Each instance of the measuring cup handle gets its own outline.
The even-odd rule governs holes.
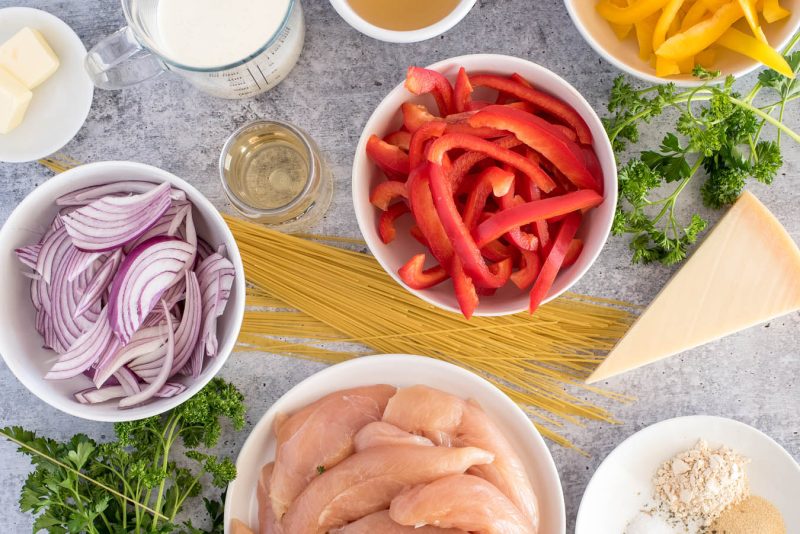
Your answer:
[[[156,56],[143,48],[129,27],[125,27],[106,37],[92,48],[88,53],[85,59],[85,67],[94,84],[98,87],[104,89],[121,89],[144,81],[154,77],[166,70],[164,63]]]

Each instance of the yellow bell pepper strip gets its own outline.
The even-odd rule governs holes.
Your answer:
[[[629,35],[633,28],[633,24],[619,24],[609,23],[618,39],[623,40]],[[629,0],[611,0],[614,4],[620,7],[625,7],[630,4]]]
[[[656,24],[653,34],[653,49],[656,50],[666,41],[667,33],[677,16],[680,9],[684,2],[684,0],[670,0],[664,8]]]
[[[651,57],[653,52],[652,41],[653,43],[653,34],[659,15],[656,13],[634,24],[637,40],[639,47],[639,58],[647,62]]]
[[[681,74],[691,74],[693,71],[696,64],[695,56],[688,56],[688,57],[677,61],[676,64]]]
[[[697,54],[696,59],[696,63],[708,69],[712,67],[716,61],[717,55],[717,48],[711,47]]]
[[[681,21],[680,32],[684,32],[702,20],[709,11],[704,1],[702,0],[697,0],[689,9]]]
[[[764,43],[768,43],[768,42],[760,24],[758,14],[755,7],[755,0],[737,0],[752,31],[754,36]]]
[[[779,0],[762,0],[764,1],[762,14],[767,22],[772,23],[787,17],[791,15],[791,12],[785,9],[780,5]]]
[[[765,43],[734,28],[730,28],[717,40],[717,44],[724,47],[757,60],[767,66],[789,78],[794,78],[794,73],[785,59],[781,54]]]
[[[745,15],[737,2],[722,5],[711,17],[697,24],[686,31],[678,34],[666,40],[656,51],[657,55],[668,59],[679,60],[689,56],[695,55],[715,42],[737,21]]]
[[[656,75],[660,77],[664,77],[672,75],[680,74],[681,70],[676,61],[659,56],[656,56]]]
[[[601,0],[596,7],[597,12],[605,19],[611,23],[620,24],[633,24],[646,18],[663,8],[670,0],[638,0],[626,7],[620,7],[610,0]]]

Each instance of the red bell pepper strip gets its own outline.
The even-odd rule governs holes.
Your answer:
[[[476,111],[493,104],[491,102],[483,101],[478,101],[474,100],[472,101],[471,101],[468,107],[468,111]]]
[[[543,264],[530,293],[529,313],[533,314],[547,295],[558,273],[562,267],[565,255],[581,223],[581,213],[572,213],[562,223],[554,240],[553,245]]]
[[[475,284],[482,287],[493,288],[502,287],[507,281],[509,277],[504,277],[499,273],[492,273],[486,264],[478,247],[467,229],[455,203],[449,183],[440,164],[432,163],[429,167],[430,190],[433,196],[433,202],[441,223],[447,234],[467,276],[471,278]]]
[[[473,88],[469,80],[469,78],[464,68],[462,66],[458,72],[456,79],[454,91],[454,103],[455,111],[459,113],[470,110],[471,99]]]
[[[505,245],[498,240],[496,240],[487,244],[481,248],[481,252],[484,257],[491,261],[498,262],[502,261],[508,258],[514,258],[517,253],[517,249],[509,245]]]
[[[409,159],[408,155],[399,148],[384,141],[373,134],[369,139],[366,146],[366,151],[369,158],[391,179],[401,179],[404,181],[410,170]]]
[[[393,204],[388,210],[381,213],[378,226],[378,232],[381,239],[384,244],[389,244],[395,239],[396,235],[395,220],[401,216],[410,212],[410,209],[406,203],[402,202]]]
[[[532,104],[538,109],[554,117],[573,128],[581,144],[592,145],[592,135],[588,126],[580,114],[573,108],[562,100],[550,95],[501,76],[488,74],[480,74],[469,77],[473,87],[486,87],[500,91]]]
[[[409,231],[412,237],[421,244],[427,248],[429,248],[429,245],[418,225],[413,225]]]
[[[594,207],[602,203],[603,199],[597,192],[590,190],[582,190],[555,197],[525,203],[499,212],[487,220],[479,224],[472,233],[475,241],[479,247],[502,236],[514,227],[519,227],[540,220],[550,219],[557,216],[584,209]]]
[[[580,255],[583,249],[584,243],[581,239],[576,238],[571,241],[565,256],[562,266],[562,268],[568,267],[572,265],[576,262]]]
[[[403,125],[405,129],[412,133],[414,132],[425,123],[436,120],[438,118],[430,113],[425,106],[411,103],[410,102],[406,102],[401,105],[401,111],[403,118]]]
[[[501,162],[506,163],[519,170],[529,177],[544,191],[551,191],[557,184],[537,165],[532,164],[528,159],[521,155],[497,144],[474,136],[462,134],[447,134],[437,139],[431,146],[428,155],[429,161],[441,165],[443,157],[447,152],[453,149],[462,149],[481,152],[490,157]],[[483,115],[485,111],[481,111],[470,119],[470,123],[477,117]],[[465,261],[465,269],[468,273],[470,269]],[[486,109],[493,109],[492,107]]]
[[[405,182],[395,181],[384,181],[372,189],[370,196],[370,203],[374,206],[383,211],[387,211],[393,202],[401,198],[405,199],[408,196]]]
[[[407,152],[408,152],[410,143],[411,135],[409,131],[402,130],[398,130],[385,136],[383,140],[388,143],[396,146]]]
[[[503,131],[492,128],[475,128],[464,122],[447,123],[446,133],[466,134],[487,139],[494,139],[504,137],[508,135],[508,132]]]
[[[510,275],[510,279],[519,289],[524,290],[530,287],[538,275],[541,265],[541,261],[537,252],[525,250],[520,250],[522,257],[521,264],[521,268],[517,271]]]
[[[403,282],[412,289],[421,290],[432,287],[446,280],[449,276],[446,271],[441,265],[437,265],[428,269],[424,269],[425,258],[425,254],[418,254],[414,256],[398,270],[398,274]]]
[[[439,137],[445,133],[446,123],[440,120],[434,120],[421,125],[412,135],[411,142],[409,151],[410,167],[415,168],[426,161],[425,154],[425,144],[431,139],[435,137]]]
[[[405,88],[415,95],[420,95],[431,93],[436,101],[441,116],[445,116],[455,111],[453,103],[453,89],[449,81],[441,73],[420,67],[412,66],[408,68],[405,83]]]
[[[487,155],[481,152],[473,151],[464,153],[453,162],[453,166],[448,175],[451,181],[454,190],[458,190],[460,186],[470,169],[483,160],[488,159]],[[508,136],[494,142],[498,147],[510,149],[523,144],[513,136]]]
[[[514,173],[495,166],[486,169],[478,175],[468,196],[462,217],[465,225],[470,230],[476,226],[479,220],[480,215],[483,211],[486,201],[491,193],[498,197],[507,193],[511,187],[515,178]]]
[[[578,188],[599,190],[600,186],[586,167],[583,158],[579,158],[570,148],[567,141],[553,131],[551,127],[545,126],[539,122],[541,120],[530,114],[505,106],[492,106],[480,111],[468,120],[471,126],[487,126],[510,131],[519,139],[528,146],[532,148],[552,163]],[[554,187],[546,188],[536,183],[544,192],[549,192]]]
[[[518,73],[513,73],[509,78],[509,79],[526,87],[533,89],[535,87],[530,82]]]
[[[539,244],[545,251],[549,246],[550,241],[549,230],[549,226],[546,220],[532,222],[534,233],[539,240]],[[518,185],[522,196],[525,200],[529,202],[542,199],[541,193],[537,187],[529,180],[520,180]],[[526,148],[526,156],[533,161],[538,163],[539,157],[531,148]]]
[[[464,317],[469,320],[478,306],[479,300],[474,283],[466,274],[459,258],[456,255],[453,259],[453,284],[457,300]]]
[[[411,173],[407,183],[410,206],[418,227],[434,257],[446,270],[450,270],[454,253],[453,247],[441,222],[435,208],[429,183],[429,169],[430,165],[426,164],[415,168]]]
[[[505,234],[509,241],[514,245],[521,250],[534,251],[538,249],[539,245],[539,239],[534,235],[524,231],[519,227],[514,227]],[[506,210],[526,203],[522,198],[516,195],[512,188],[504,195],[498,198],[498,202],[502,210]]]

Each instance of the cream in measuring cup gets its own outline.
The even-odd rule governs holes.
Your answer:
[[[86,67],[95,84],[100,88],[115,89],[126,87],[153,77],[167,70],[178,73],[204,92],[224,98],[245,98],[255,96],[277,85],[291,70],[298,60],[304,41],[304,21],[299,0],[122,0],[123,9],[129,25],[97,44],[87,55]]]

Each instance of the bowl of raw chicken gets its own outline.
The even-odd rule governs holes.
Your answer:
[[[306,379],[280,398],[253,428],[237,459],[238,478],[228,487],[225,512],[225,534],[361,534],[365,533],[464,534],[471,532],[521,534],[565,534],[566,528],[564,501],[558,473],[545,442],[524,411],[487,380],[456,366],[425,357],[406,355],[368,356],[330,367]]]

